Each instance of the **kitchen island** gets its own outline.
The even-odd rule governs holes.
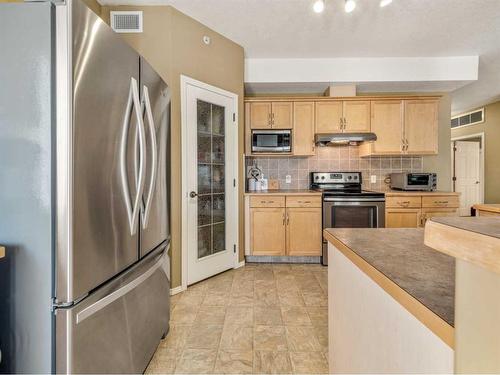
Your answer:
[[[331,373],[452,373],[454,368],[454,310],[455,264],[454,258],[436,251],[424,245],[424,231],[420,229],[325,229],[324,236],[329,242],[329,337],[329,360]]]

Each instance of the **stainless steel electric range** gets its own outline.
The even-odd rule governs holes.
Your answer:
[[[362,177],[361,172],[311,172],[310,177],[310,185],[311,189],[323,192],[322,206],[323,214],[323,228],[376,228],[385,226],[385,194],[377,192],[362,190]],[[323,246],[322,261],[324,265],[328,264],[327,242],[323,240]]]

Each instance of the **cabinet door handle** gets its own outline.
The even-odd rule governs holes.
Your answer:
[[[283,221],[282,225],[285,226],[285,213],[283,213]]]
[[[286,224],[288,227],[289,223],[289,216],[287,211],[286,216]]]

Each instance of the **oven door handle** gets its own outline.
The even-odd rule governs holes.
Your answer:
[[[325,203],[326,202],[373,202],[385,202],[385,198],[330,198],[326,197],[323,199]]]

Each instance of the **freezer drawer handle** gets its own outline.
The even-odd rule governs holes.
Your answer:
[[[161,256],[159,260],[152,265],[148,270],[132,281],[101,299],[79,312],[76,316],[76,325],[82,322],[86,319],[104,308],[134,289],[145,281],[151,276],[152,276],[157,269],[161,267],[164,261],[164,256]],[[164,254],[169,250],[167,249]]]
[[[120,169],[122,186],[126,209],[129,221],[130,232],[133,236],[137,231],[137,225],[144,186],[145,172],[145,151],[146,145],[144,124],[140,110],[141,106],[140,104],[138,87],[136,79],[131,77],[130,89],[124,119],[122,133],[120,152]],[[139,175],[137,181],[137,190],[133,205],[130,198],[130,191],[128,182],[127,165],[127,143],[130,125],[131,111],[133,107],[137,122],[137,131],[139,139],[139,150],[140,156]]]
[[[144,106],[150,133],[150,137],[152,160],[151,171],[151,175],[149,185],[148,193],[144,210],[141,210],[142,224],[143,228],[146,229],[148,224],[149,215],[152,203],[152,201],[157,175],[157,164],[158,160],[157,147],[156,130],[153,117],[151,105],[148,88],[144,84],[143,89],[143,101],[141,107],[141,112],[144,113]]]

